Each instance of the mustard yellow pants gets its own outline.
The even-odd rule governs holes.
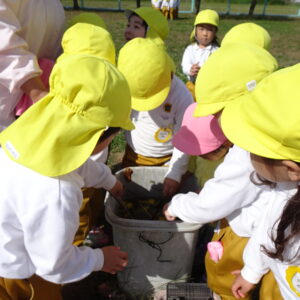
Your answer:
[[[103,189],[87,188],[82,189],[83,195],[83,201],[79,212],[80,220],[80,224],[75,236],[73,244],[79,246],[83,244],[83,242],[91,229],[95,226],[99,226],[104,215],[104,202],[106,191]]]
[[[28,279],[12,279],[0,278],[0,300],[62,300],[61,291],[61,285],[55,284],[47,281],[36,275],[34,275]]]
[[[196,102],[195,89],[195,84],[193,82],[189,81],[187,81],[186,84],[186,86],[191,93],[195,102]]]
[[[236,300],[231,291],[231,287],[235,279],[235,275],[230,274],[233,271],[242,269],[243,265],[243,258],[242,260],[243,251],[248,241],[248,238],[240,237],[236,235],[228,224],[226,220],[222,220],[219,232],[214,234],[212,241],[217,241],[221,239],[224,249],[223,255],[219,262],[216,263],[210,259],[208,252],[206,253],[205,260],[205,264],[207,275],[207,282],[210,289],[220,296],[222,300]],[[259,292],[260,300],[283,300],[272,272],[270,272],[264,276],[262,280]],[[251,295],[249,295],[242,299],[251,299]]]
[[[136,153],[127,145],[125,151],[124,158],[123,156],[122,166],[123,168],[133,166],[162,166],[166,163],[171,159],[171,155],[166,156],[162,157],[147,157]]]

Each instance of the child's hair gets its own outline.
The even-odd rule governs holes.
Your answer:
[[[288,200],[280,217],[274,225],[278,224],[278,226],[275,234],[272,232],[271,239],[275,246],[274,250],[267,249],[263,244],[261,247],[265,254],[274,259],[277,259],[283,262],[292,262],[300,257],[299,248],[294,257],[284,257],[284,253],[285,247],[293,242],[300,232],[300,187],[298,187],[297,193],[290,199]],[[253,172],[250,177],[250,179],[254,184],[261,185],[267,185],[273,188],[276,188],[276,183],[271,182],[265,179],[260,176],[255,172]],[[266,158],[269,162],[274,161],[273,159]],[[256,177],[257,179],[253,178]]]
[[[122,129],[119,127],[109,127],[108,129],[103,132],[99,139],[98,143],[102,142],[108,138],[112,135],[119,132]]]
[[[275,246],[275,250],[270,250],[263,246],[262,247],[263,251],[270,257],[274,259],[277,259],[283,262],[288,262],[290,263],[296,260],[300,257],[300,249],[297,250],[293,257],[284,257],[284,251],[287,245],[292,244],[295,239],[299,236],[300,230],[300,187],[298,187],[297,193],[290,199],[288,201],[285,206],[281,216],[276,223],[278,223],[276,234],[272,234],[271,239]]]

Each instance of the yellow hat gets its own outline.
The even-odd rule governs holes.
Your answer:
[[[262,48],[255,45],[243,43],[232,43],[223,46],[212,54],[200,70],[197,77],[195,91],[198,104],[195,110],[195,116],[204,116],[217,113],[225,107],[229,102],[246,93],[254,89],[257,83],[265,77],[277,69],[278,65],[276,60],[269,52]]]
[[[280,70],[270,75],[261,82],[253,92],[240,97],[235,101],[226,106],[222,114],[221,121],[222,128],[225,134],[232,142],[254,154],[265,157],[275,159],[285,159],[300,162],[300,124],[299,120],[300,98],[299,80],[300,76],[300,63],[291,67]]]
[[[200,24],[208,24],[216,26],[218,29],[219,23],[219,16],[217,12],[213,10],[209,9],[207,9],[199,12],[196,17],[194,23],[194,28],[190,35],[190,39],[192,40],[195,36],[195,27]]]
[[[222,41],[221,46],[223,46],[234,42],[234,43],[238,42],[239,43],[244,42],[254,44],[263,48],[268,49],[270,45],[271,41],[271,38],[268,32],[261,26],[254,23],[243,23],[235,26],[230,29],[225,35]]]
[[[85,23],[90,24],[101,27],[102,28],[107,29],[106,25],[102,18],[98,15],[96,13],[88,12],[83,12],[85,13],[81,13],[71,18],[68,24],[68,27],[70,27],[78,23]]]
[[[75,54],[75,49],[71,55],[66,55],[56,63],[50,77],[50,91],[48,95],[33,105],[15,122],[0,134],[0,144],[11,159],[43,175],[52,177],[67,174],[82,165],[90,156],[100,137],[107,127],[121,127],[128,130],[135,128],[130,120],[131,104],[131,98],[128,84],[122,74],[109,62],[96,56],[83,54]],[[77,38],[82,39],[78,34]]]
[[[149,27],[147,32],[146,37],[155,38],[158,36],[163,40],[165,40],[169,33],[169,25],[167,20],[162,14],[160,11],[155,9],[151,7],[139,7],[139,8],[131,10],[131,9],[125,11],[126,16],[129,17],[133,13],[137,14],[140,17],[147,23],[148,27]]]
[[[139,111],[148,111],[154,109],[163,103],[163,101],[167,98],[171,85],[171,78],[172,66],[166,51],[164,51],[162,47],[157,46],[151,39],[139,38],[135,38],[125,44],[119,53],[118,64],[119,70],[123,73],[129,84],[132,97],[132,108]]]
[[[77,23],[68,29],[63,36],[62,40],[63,54],[57,59],[64,59],[64,56],[72,55],[73,53],[78,54],[78,53],[95,56],[108,60],[111,63],[115,65],[116,63],[116,59],[115,48],[114,43],[110,34],[107,30],[95,25],[84,23]]]

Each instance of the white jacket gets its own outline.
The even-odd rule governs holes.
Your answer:
[[[187,75],[188,80],[195,82],[196,78],[195,76],[191,76],[190,72],[193,64],[198,64],[201,68],[205,62],[211,54],[219,48],[218,46],[211,44],[204,48],[200,48],[197,43],[193,43],[186,47],[183,55],[181,64],[183,72],[183,73]]]
[[[193,98],[182,81],[178,77],[174,76],[172,82],[170,91],[165,101],[158,107],[149,111],[140,111],[132,110],[131,119],[135,126],[135,130],[125,132],[127,142],[134,152],[144,156],[153,157],[162,157],[172,154],[172,156],[166,176],[179,182],[182,176],[187,170],[189,156],[173,147],[172,142],[172,136],[180,129],[184,113],[188,106],[193,103]],[[172,132],[170,140],[163,142],[157,140],[156,136],[160,131],[163,139],[164,129],[166,128]]]
[[[28,278],[32,275],[36,274],[49,281],[57,283],[64,283],[77,281],[87,276],[93,271],[101,270],[103,265],[103,253],[101,249],[94,249],[87,247],[78,247],[71,245],[79,225],[79,211],[82,201],[82,187],[92,187],[110,189],[116,184],[116,177],[107,172],[108,167],[103,164],[96,163],[89,159],[86,163],[76,170],[63,176],[53,178],[44,176],[10,160],[1,148],[0,150],[0,180],[1,184],[0,195],[0,277],[9,278]]]
[[[207,181],[199,194],[193,193],[175,195],[170,203],[168,210],[171,215],[177,217],[186,222],[204,224],[219,220],[223,218],[227,219],[233,231],[238,235],[244,237],[249,237],[259,221],[259,216],[268,201],[268,198],[262,198],[262,189],[250,181],[250,176],[254,171],[250,158],[250,153],[240,148],[235,145],[230,149],[223,162],[217,168],[213,178]]]
[[[36,58],[45,58],[54,59],[59,55],[61,38],[64,28],[65,17],[63,7],[60,0],[18,0],[10,1],[0,0],[0,54],[1,58],[0,63],[0,131],[9,125],[14,119],[13,111],[22,94],[21,87],[23,83],[41,73]]]
[[[264,274],[265,274],[270,270],[272,271],[279,286],[282,296],[286,300],[300,299],[300,260],[299,258],[291,264],[285,263],[278,260],[272,259],[263,252],[260,245],[264,245],[269,250],[274,249],[274,245],[271,239],[271,234],[276,234],[277,223],[287,202],[297,191],[297,183],[279,183],[276,188],[270,191],[266,192],[270,200],[269,203],[261,217],[261,221],[249,241],[244,251],[243,257],[244,259],[244,266],[241,272],[244,279],[254,284],[258,283]],[[299,235],[287,250],[285,248],[284,257],[289,258],[293,258],[295,254],[299,251],[300,245]]]

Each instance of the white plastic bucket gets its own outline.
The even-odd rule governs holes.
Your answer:
[[[125,270],[118,273],[118,281],[121,289],[127,293],[131,298],[137,300],[148,299],[160,290],[165,290],[167,283],[181,281],[185,282],[189,278],[192,268],[195,248],[200,225],[177,221],[173,222],[153,220],[148,220],[126,219],[119,216],[120,208],[120,204],[112,196],[107,195],[105,206],[105,212],[107,221],[112,225],[113,231],[114,244],[120,246],[121,250],[126,251],[129,257],[129,263]],[[167,168],[163,167],[132,167],[133,174],[130,182],[124,178],[124,170],[119,171],[116,175],[123,182],[125,189],[132,189],[134,193],[142,195],[144,193],[150,197],[154,197],[161,193],[162,189],[162,184]],[[183,183],[182,192],[195,191],[198,187],[195,177],[191,177]]]

